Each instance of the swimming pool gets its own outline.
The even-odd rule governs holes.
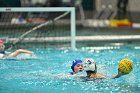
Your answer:
[[[132,46],[110,47],[102,47],[98,48],[92,47],[85,47],[75,50],[77,51],[72,51],[68,49],[64,48],[58,49],[53,48],[49,48],[43,49],[45,48],[29,49],[36,53],[38,57],[37,59],[24,59],[23,56],[16,58],[18,59],[10,60],[0,60],[0,93],[59,93],[112,93],[123,93],[127,92],[139,93],[140,91],[139,67],[140,65],[139,60],[140,62],[140,48],[135,46],[136,45],[130,45]],[[124,58],[129,58],[133,60],[134,62],[134,68],[132,72],[128,75],[112,80],[107,80],[89,81],[85,81],[79,78],[67,77],[63,77],[61,78],[56,75],[66,73],[68,73],[71,71],[70,66],[71,66],[71,62],[77,58],[81,59],[88,58],[93,58],[96,60],[98,69],[98,73],[100,73],[109,77],[111,77],[117,73],[118,61]],[[85,75],[84,71],[81,75]]]

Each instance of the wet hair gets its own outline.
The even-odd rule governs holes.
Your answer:
[[[87,75],[87,77],[90,77],[92,73],[93,75],[93,73],[96,74],[97,72],[97,67],[95,63],[95,70],[93,71],[90,70],[86,71]]]

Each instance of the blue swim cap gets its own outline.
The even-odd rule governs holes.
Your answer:
[[[73,61],[72,64],[71,69],[74,71],[72,72],[76,72],[74,70],[75,65],[80,64],[78,63],[82,63],[82,60],[78,59],[77,59]]]

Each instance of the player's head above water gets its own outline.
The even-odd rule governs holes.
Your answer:
[[[73,71],[73,72],[77,73],[83,70],[82,60],[78,59],[74,59],[76,60],[73,60],[71,68]]]
[[[84,70],[87,71],[91,71],[95,73],[97,72],[96,61],[95,63],[94,59],[88,58],[86,58],[83,63]]]

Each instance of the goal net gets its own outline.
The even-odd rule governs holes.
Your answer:
[[[39,45],[43,47],[70,47],[71,49],[75,49],[75,26],[75,9],[72,7],[57,7],[39,8],[35,8],[31,7],[33,8],[0,8],[0,38],[5,38],[8,45],[9,44],[13,44],[17,46],[22,46],[22,45],[30,47],[36,47],[36,45]]]

